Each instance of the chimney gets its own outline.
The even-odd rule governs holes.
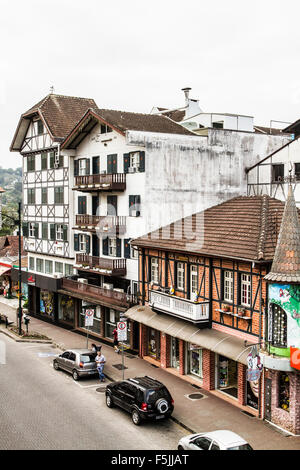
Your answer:
[[[185,105],[188,106],[189,104],[189,93],[191,89],[192,88],[187,87],[185,88],[183,88],[182,91],[184,92],[185,96]]]

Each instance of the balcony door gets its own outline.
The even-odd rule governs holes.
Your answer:
[[[99,239],[97,235],[98,234],[93,234],[92,237],[92,255],[96,257],[98,257],[100,256],[99,249]]]
[[[109,174],[113,174],[117,173],[117,154],[113,154],[111,155],[107,155],[107,173]]]
[[[191,265],[190,268],[190,300],[195,301],[197,297],[198,291],[198,267],[195,265]]]
[[[82,215],[87,213],[87,207],[86,200],[86,196],[78,196],[78,214],[80,214]]]
[[[117,214],[117,196],[113,195],[115,196],[107,196],[107,215],[116,216]]]

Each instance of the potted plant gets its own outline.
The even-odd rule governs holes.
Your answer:
[[[245,308],[241,307],[238,309],[238,316],[242,317],[245,316],[246,312]]]
[[[223,312],[229,312],[231,311],[230,306],[231,305],[225,304],[223,302],[222,307]]]

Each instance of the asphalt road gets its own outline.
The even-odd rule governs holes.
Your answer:
[[[171,420],[145,423],[138,427],[132,423],[130,415],[120,409],[108,409],[105,403],[105,395],[96,391],[100,386],[98,380],[90,379],[75,382],[69,374],[54,370],[52,365],[53,355],[62,352],[48,344],[18,343],[1,334],[0,339],[6,344],[6,364],[0,366],[0,449],[65,450],[69,449],[124,450],[160,450],[177,449],[178,439],[189,433]]]

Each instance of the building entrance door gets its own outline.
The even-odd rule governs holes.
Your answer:
[[[179,370],[180,359],[179,356],[179,339],[177,338],[172,338],[171,343],[171,367],[176,369]]]

